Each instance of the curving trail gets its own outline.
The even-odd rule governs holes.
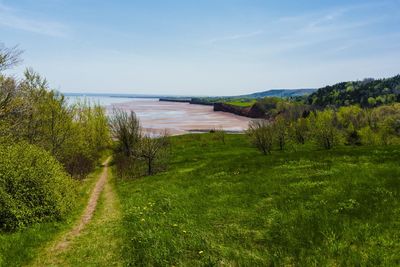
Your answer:
[[[92,191],[84,212],[73,228],[56,240],[40,254],[38,256],[33,264],[28,265],[33,266],[122,266],[122,261],[119,254],[121,242],[118,230],[120,222],[120,208],[118,199],[113,189],[112,176],[108,166],[110,159],[109,157],[103,164],[103,169]]]
[[[90,221],[92,218],[98,202],[101,192],[102,192],[107,181],[108,173],[108,164],[111,158],[108,158],[103,164],[103,170],[94,188],[87,205],[84,213],[81,217],[79,222],[70,232],[66,233],[60,242],[55,246],[54,250],[56,251],[65,250],[69,245],[71,240],[78,236],[85,227]]]

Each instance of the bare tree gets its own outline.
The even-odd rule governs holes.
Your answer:
[[[15,98],[17,93],[17,86],[15,80],[11,78],[5,77],[0,75],[0,119],[1,119],[10,114],[13,113],[13,110],[16,106],[11,104]]]
[[[166,131],[159,137],[152,137],[146,134],[142,139],[140,145],[140,156],[145,162],[147,166],[147,175],[151,175],[154,174],[156,165],[162,163],[165,159],[167,155],[169,144]]]
[[[141,130],[140,122],[135,113],[132,110],[129,114],[125,111],[120,109],[114,109],[112,115],[110,119],[110,127],[113,138],[117,140],[118,144],[117,150],[128,158],[136,156],[140,140],[142,135]]]
[[[265,155],[270,153],[272,149],[273,142],[274,136],[273,132],[274,130],[270,122],[269,122],[265,120],[255,120],[251,122],[250,122],[248,131],[247,132],[253,144]]]
[[[0,44],[0,72],[13,67],[18,64],[22,61],[20,57],[23,51],[18,48],[18,46],[16,46],[9,48],[5,47],[4,44]]]

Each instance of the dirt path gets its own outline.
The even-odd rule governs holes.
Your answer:
[[[88,202],[84,212],[75,226],[52,244],[39,255],[36,260],[31,266],[84,266],[84,261],[90,265],[105,266],[99,260],[107,260],[107,266],[119,266],[120,260],[117,255],[119,244],[118,234],[115,230],[120,218],[120,209],[118,199],[114,192],[112,184],[109,177],[110,171],[108,167],[109,158],[103,164],[103,169],[92,191]]]
[[[89,222],[92,218],[97,205],[98,201],[100,195],[103,190],[107,180],[108,172],[108,164],[111,158],[108,158],[103,164],[104,168],[94,188],[87,205],[85,211],[80,220],[78,224],[69,232],[65,235],[59,243],[55,246],[54,250],[56,251],[65,250],[69,245],[70,241],[80,234],[81,232]]]

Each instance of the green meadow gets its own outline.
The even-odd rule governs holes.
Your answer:
[[[227,135],[224,143],[214,134],[194,134],[169,138],[172,144],[169,170],[158,174],[139,178],[121,179],[111,173],[93,217],[81,234],[71,241],[70,247],[56,255],[48,252],[50,247],[76,223],[100,172],[100,168],[79,184],[80,203],[68,219],[58,222],[37,224],[13,233],[1,233],[0,238],[1,266],[242,266],[395,266],[400,264],[400,205],[399,201],[400,185],[400,146],[340,146],[330,150],[320,150],[311,143],[301,146],[289,146],[286,151],[275,151],[265,156],[252,147],[246,135]]]
[[[400,264],[400,226],[400,166],[400,146],[374,147],[358,147],[344,146],[329,150],[319,150],[311,144],[291,148],[284,152],[273,151],[271,155],[264,156],[251,146],[245,135],[230,135],[226,137],[226,144],[216,140],[212,134],[199,135],[188,135],[172,138],[172,161],[168,171],[153,176],[130,180],[117,180],[116,186],[122,209],[122,228],[125,238],[121,249],[124,263],[130,266],[395,266]]]

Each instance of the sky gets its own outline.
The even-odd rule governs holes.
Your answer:
[[[23,63],[8,73],[19,77],[26,67],[31,67],[46,77],[52,87],[62,92],[125,93],[187,95],[236,95],[277,88],[316,88],[342,81],[362,79],[368,77],[380,78],[393,76],[400,73],[400,0],[337,0],[333,1],[315,0],[278,1],[262,0],[109,0],[0,0],[0,42],[9,47],[17,45],[24,50]]]

